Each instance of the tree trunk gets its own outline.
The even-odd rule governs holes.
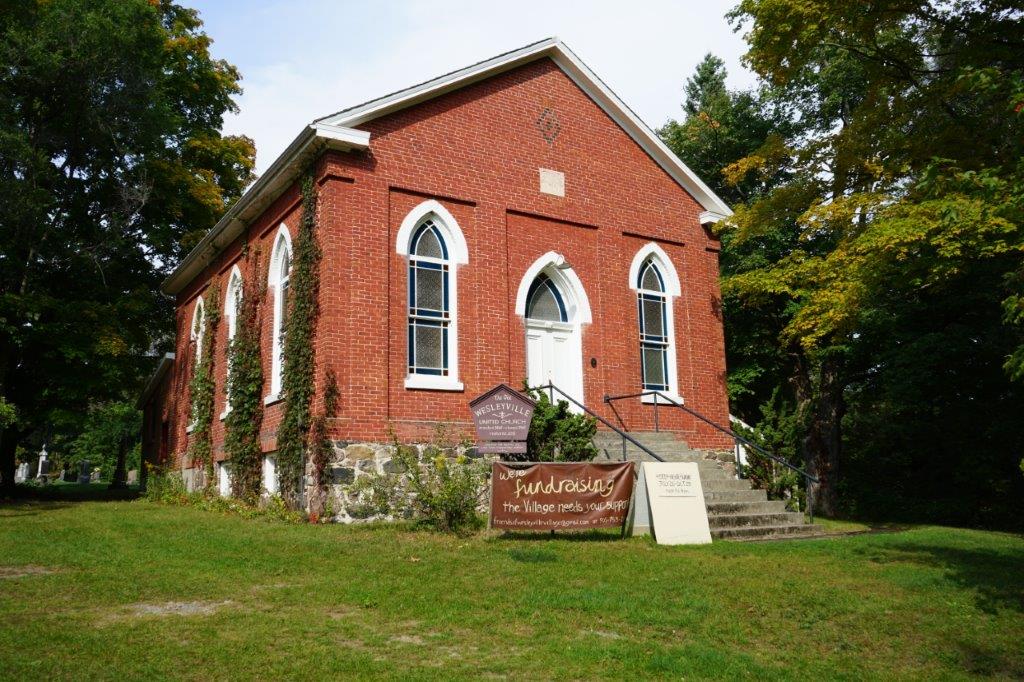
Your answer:
[[[123,434],[119,440],[118,452],[115,469],[110,483],[108,487],[109,490],[122,489],[126,487],[126,460],[129,438]]]
[[[14,479],[16,467],[15,458],[17,445],[21,435],[14,429],[9,427],[0,431],[0,496],[7,497],[12,496],[15,490],[15,483]]]
[[[839,479],[839,467],[842,451],[841,422],[846,409],[839,363],[835,360],[827,358],[819,362],[811,363],[805,358],[801,358],[796,379],[798,406],[802,417],[801,422],[805,429],[802,445],[808,472],[819,480],[809,486],[808,495],[815,512],[833,518],[838,510],[837,486]]]

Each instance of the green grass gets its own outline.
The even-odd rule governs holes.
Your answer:
[[[613,535],[509,538],[486,535],[458,538],[392,526],[303,526],[257,521],[140,501],[42,501],[0,505],[0,679],[304,679],[358,677],[439,679],[492,677],[514,679],[715,678],[764,679],[947,679],[1024,676],[1024,539],[1015,535],[934,527],[806,541],[662,548],[645,539],[615,540]],[[175,603],[185,603],[193,614],[165,613]]]

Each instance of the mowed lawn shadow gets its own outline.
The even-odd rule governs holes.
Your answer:
[[[864,553],[870,553],[869,560],[879,563],[911,562],[941,569],[947,578],[961,588],[974,591],[977,596],[976,604],[979,609],[990,614],[1001,608],[1008,608],[1024,613],[1024,549],[1013,549],[997,550],[977,548],[962,548],[914,543],[895,543],[880,547],[874,547]]]
[[[549,531],[503,531],[493,538],[498,541],[523,541],[532,542],[539,541],[548,542],[555,540],[578,542],[614,542],[621,541],[623,537],[620,530],[592,530],[582,531],[557,531],[553,534]]]
[[[26,485],[16,485],[13,496],[0,497],[0,508],[20,507],[37,507],[41,510],[58,509],[73,503],[88,502],[117,502],[137,499],[142,493],[137,486],[110,490],[107,483],[74,484],[55,483],[46,486]]]

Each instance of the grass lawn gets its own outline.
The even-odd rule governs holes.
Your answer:
[[[852,679],[869,678],[957,679],[971,676],[1024,677],[1024,539],[1015,535],[934,527],[802,541],[665,548],[644,539],[614,540],[613,536],[509,538],[485,535],[457,538],[391,526],[301,526],[252,520],[137,501],[64,501],[56,499],[0,505],[0,679],[327,678],[349,677],[563,679],[630,678]]]

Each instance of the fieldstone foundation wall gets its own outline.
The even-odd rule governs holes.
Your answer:
[[[332,441],[330,458],[325,468],[325,477],[327,482],[323,513],[333,521],[345,523],[379,520],[379,517],[354,516],[349,512],[360,503],[357,482],[362,477],[401,473],[402,469],[395,460],[396,446],[390,443]],[[402,447],[414,448],[419,459],[441,455],[453,458],[461,455],[471,459],[483,459],[490,461],[498,458],[489,456],[485,458],[475,448],[462,445],[441,448],[431,443],[403,444]],[[314,486],[312,471],[307,471],[306,500],[315,500],[318,493]]]

